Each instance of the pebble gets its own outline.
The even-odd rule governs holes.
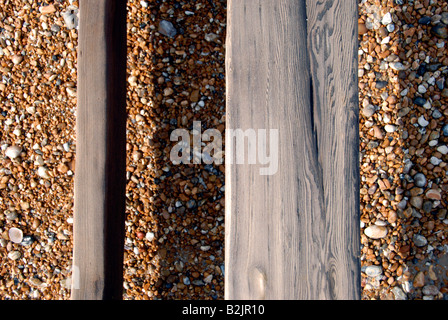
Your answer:
[[[62,12],[61,16],[62,16],[65,23],[65,25],[69,30],[76,29],[78,26],[78,8],[74,6],[69,6],[66,11]]]
[[[442,132],[445,137],[448,137],[448,125],[444,125],[442,128]]]
[[[22,230],[14,227],[9,229],[8,234],[10,240],[15,243],[21,243],[23,239],[23,234]]]
[[[368,30],[365,25],[364,23],[358,23],[358,34],[361,35],[362,35],[368,32]]]
[[[155,235],[153,232],[147,232],[145,237],[148,241],[152,241],[154,239]]]
[[[371,266],[367,266],[365,270],[366,275],[370,277],[376,277],[382,274],[382,268],[381,266],[373,265],[369,265]]]
[[[13,65],[17,65],[20,64],[23,60],[23,56],[21,55],[13,55],[12,58],[12,62],[15,64]]]
[[[396,127],[397,126],[388,124],[384,126],[385,131],[389,133],[392,133],[396,131]]]
[[[418,88],[418,92],[422,94],[426,93],[427,91],[426,87],[423,85],[419,85]]]
[[[51,4],[52,5],[48,5],[39,7],[39,12],[42,14],[50,14],[56,12],[56,10],[55,6]]]
[[[426,185],[427,179],[426,181],[426,176],[422,173],[418,173],[413,176],[414,181],[415,185],[418,187],[424,187]]]
[[[397,71],[401,71],[406,70],[406,67],[400,62],[391,62],[390,64],[389,62],[389,66],[394,70]]]
[[[177,34],[177,30],[176,29],[172,23],[166,20],[162,20],[159,24],[159,32],[164,35],[168,37],[173,37]]]
[[[379,239],[384,238],[387,234],[388,232],[386,227],[385,226],[371,225],[364,230],[364,234],[368,237],[372,239]]]
[[[442,22],[446,25],[448,25],[448,12],[443,12],[441,15],[441,22]]]
[[[436,200],[441,200],[441,193],[437,190],[433,189],[429,189],[426,193],[426,195],[429,199]]]
[[[425,283],[425,276],[423,271],[419,271],[415,276],[413,282],[413,287],[417,288],[421,288],[424,287]]]
[[[431,33],[438,37],[443,39],[447,39],[448,37],[448,29],[447,25],[443,24],[444,23],[439,23],[431,28]]]
[[[426,104],[427,100],[421,97],[416,97],[418,98],[415,98],[413,102],[415,103],[413,104],[415,104],[422,107]]]
[[[39,167],[37,171],[37,175],[41,177],[42,178],[47,179],[51,178],[50,177],[48,173],[48,169],[42,166],[40,167]]]
[[[415,208],[420,209],[421,209],[423,204],[423,200],[422,197],[418,196],[415,196],[410,198],[410,204],[414,206]]]
[[[423,235],[415,234],[413,237],[413,243],[418,247],[422,247],[426,245],[427,245],[427,240]]]
[[[381,21],[381,22],[383,25],[387,25],[391,23],[392,23],[392,16],[390,12],[387,12],[383,17]]]
[[[366,118],[370,118],[374,114],[376,110],[375,106],[374,106],[370,104],[367,105],[367,106],[362,109],[362,113]]]
[[[438,166],[442,161],[442,160],[434,156],[433,155],[430,159],[430,163],[434,165],[434,166]]]
[[[10,146],[5,150],[5,156],[6,156],[12,160],[16,158],[21,155],[22,149],[22,148],[18,146],[14,145]]]
[[[431,18],[427,16],[424,16],[418,20],[418,23],[422,25],[429,25],[431,22]]]
[[[422,289],[422,293],[425,295],[429,295],[434,296],[438,295],[440,291],[439,290],[437,286],[433,285],[425,285]]]
[[[418,122],[420,126],[425,127],[429,125],[429,122],[426,120],[424,115],[422,115],[418,118]]]
[[[394,295],[396,301],[397,300],[407,300],[407,296],[406,294],[400,287],[396,286],[391,289],[391,290]]]
[[[437,151],[444,155],[448,154],[448,147],[446,145],[442,145],[438,147],[437,146]]]
[[[435,119],[440,119],[443,115],[439,110],[435,109],[432,114],[432,117]]]
[[[18,251],[13,251],[9,252],[7,256],[8,256],[9,259],[13,260],[17,260],[21,257],[21,253]]]

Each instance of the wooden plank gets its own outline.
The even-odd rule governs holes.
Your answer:
[[[229,0],[226,53],[227,124],[226,129],[226,190],[225,299],[360,299],[359,242],[359,184],[357,103],[356,52],[353,48],[357,41],[355,26],[347,17],[353,17],[357,9],[355,1],[322,1],[322,7],[317,5],[307,9],[306,2],[299,0]],[[275,174],[261,175],[260,169],[267,166],[260,164],[237,164],[233,156],[242,150],[231,136],[231,130],[278,130],[278,148],[268,139],[270,151],[278,153],[278,169]],[[344,20],[332,19],[331,15],[344,16]],[[307,15],[312,15],[313,19],[307,23]],[[307,47],[310,38],[314,47]],[[326,51],[311,54],[316,49]],[[344,43],[339,43],[341,32]],[[347,54],[343,58],[334,55]],[[337,85],[335,79],[343,81]],[[342,61],[348,65],[338,65]]]
[[[80,1],[78,57],[78,98],[76,132],[77,151],[76,156],[74,214],[74,235],[72,293],[72,299],[80,300],[121,299],[123,284],[123,259],[125,204],[126,124],[126,1],[102,0]]]
[[[324,203],[323,211],[326,215],[326,261],[332,278],[337,279],[331,288],[331,296],[346,299],[360,299],[361,287],[359,252],[360,248],[360,231],[359,192],[360,188],[359,155],[359,115],[358,92],[358,34],[357,30],[358,14],[358,0],[329,0],[323,1],[307,0],[308,36],[308,49],[310,57],[310,70],[313,86],[313,108],[315,129],[319,153],[319,162],[321,171]]]

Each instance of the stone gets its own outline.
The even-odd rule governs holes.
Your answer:
[[[386,87],[387,87],[388,83],[387,81],[377,81],[375,84],[375,88],[378,89],[382,89]]]
[[[78,27],[78,8],[74,6],[68,6],[66,10],[61,14],[64,20],[65,24],[68,30],[75,29]]]
[[[426,192],[426,197],[433,200],[441,200],[441,193],[437,190],[435,189],[431,189]]]
[[[372,239],[379,239],[384,238],[387,234],[388,232],[386,227],[385,226],[371,225],[364,230],[364,234],[368,237]]]
[[[387,12],[383,17],[381,21],[381,22],[383,25],[387,25],[391,23],[392,23],[392,16],[390,12]]]
[[[427,90],[425,86],[423,85],[419,85],[418,88],[418,92],[421,94],[423,94],[427,92]]]
[[[358,34],[361,35],[362,35],[368,32],[368,30],[365,25],[366,24],[360,23],[358,23]]]
[[[23,233],[20,229],[13,227],[9,229],[8,234],[10,240],[15,243],[21,243],[23,239]]]
[[[446,155],[448,152],[448,147],[445,145],[441,145],[443,146],[439,146],[437,149],[437,151],[444,155]]]
[[[372,104],[368,104],[367,106],[362,109],[362,113],[366,118],[370,118],[375,113],[376,109]]]
[[[431,23],[431,18],[427,16],[422,16],[424,17],[421,17],[418,21],[419,24],[423,25],[427,25]]]
[[[38,168],[37,173],[39,177],[40,175],[40,177],[45,179],[49,179],[51,177],[48,174],[48,169],[42,166]]]
[[[415,234],[414,233],[413,240],[414,244],[418,247],[422,247],[426,245],[427,245],[427,240],[423,235]]]
[[[389,133],[392,133],[396,131],[396,127],[397,126],[388,124],[384,126],[385,131]]]
[[[400,118],[405,117],[411,110],[412,109],[408,107],[404,107],[402,108],[398,111],[397,116]]]
[[[52,4],[50,5],[48,5],[39,7],[39,12],[42,14],[50,14],[56,12],[56,9],[54,5]]]
[[[12,63],[13,61],[14,65],[17,65],[21,63],[23,59],[23,56],[21,55],[13,55],[12,58]]]
[[[446,126],[445,124],[442,128],[442,132],[444,136],[448,136],[448,123]]]
[[[442,161],[442,160],[434,156],[433,155],[430,159],[430,163],[434,165],[434,166],[438,166]]]
[[[21,147],[14,145],[10,146],[5,150],[5,156],[11,159],[12,160],[16,158],[20,155],[22,151]]]
[[[442,117],[443,116],[441,112],[439,110],[435,109],[432,114],[432,116],[434,119],[438,119]]]
[[[441,14],[441,22],[442,22],[446,25],[448,25],[448,12],[444,12],[442,13]]]
[[[422,107],[426,104],[427,100],[421,97],[418,97],[413,100],[414,104],[415,104]]]
[[[217,34],[213,33],[207,33],[209,34],[205,34],[204,39],[208,42],[212,42],[219,38],[219,36]]]
[[[429,295],[434,296],[439,294],[439,290],[437,286],[433,285],[425,285],[422,290],[422,293],[425,295]]]
[[[407,296],[406,294],[400,287],[396,286],[391,289],[392,293],[394,294],[395,300],[407,300]]]
[[[410,198],[410,204],[416,208],[419,209],[421,209],[423,204],[423,199],[419,196],[415,196]]]
[[[436,36],[443,39],[447,39],[448,37],[448,26],[442,23],[438,23],[440,24],[437,24],[431,28],[431,33]]]
[[[371,266],[367,266],[365,270],[366,275],[370,277],[376,277],[382,274],[382,268],[381,266],[373,265],[369,265]]]
[[[394,70],[397,71],[401,71],[406,70],[406,67],[400,62],[391,62],[390,64],[389,62],[389,66]]]
[[[190,100],[191,102],[195,102],[199,101],[199,90],[196,90],[192,91],[192,92],[190,96]]]
[[[9,252],[7,256],[8,256],[9,259],[13,260],[17,260],[21,257],[21,253],[18,251],[13,251]]]
[[[166,20],[162,20],[159,24],[159,32],[164,35],[168,37],[173,37],[177,34],[177,30],[176,29],[172,23]]]
[[[395,25],[392,23],[391,23],[387,25],[386,28],[389,33],[394,31],[395,29]]]
[[[424,201],[422,206],[422,210],[426,213],[430,213],[432,211],[433,207],[433,202],[428,200],[429,201]]]
[[[148,241],[152,241],[154,239],[155,235],[153,232],[147,232],[145,237]]]
[[[424,187],[426,184],[427,180],[425,175],[421,173],[418,173],[413,176],[414,181],[415,185],[418,187]]]
[[[428,126],[429,122],[425,119],[424,115],[422,115],[418,118],[418,122],[420,126],[424,127]]]
[[[416,288],[422,288],[425,284],[425,276],[423,271],[419,271],[414,278],[413,282],[413,286]]]
[[[441,93],[441,96],[445,98],[448,98],[448,88],[444,88]]]

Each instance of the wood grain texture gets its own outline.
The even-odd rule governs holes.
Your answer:
[[[260,175],[259,169],[264,165],[231,164],[232,160],[226,157],[226,192],[225,299],[360,299],[359,240],[359,188],[357,91],[356,26],[357,3],[353,0],[347,1],[256,0],[229,0],[226,51],[227,129],[277,129],[279,134],[278,171],[273,175]],[[236,145],[226,136],[226,154]]]
[[[72,299],[93,300],[122,298],[123,279],[123,259],[125,204],[126,124],[126,1],[102,0],[80,1],[78,64],[78,98],[76,132],[76,166],[75,175],[73,272],[72,281]]]

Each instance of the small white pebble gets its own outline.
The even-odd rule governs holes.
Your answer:
[[[15,243],[21,243],[23,239],[23,234],[22,230],[21,230],[17,228],[13,227],[9,229],[8,234],[10,240]]]
[[[153,232],[147,232],[145,237],[147,237],[145,238],[149,241],[152,241],[153,240],[155,235],[154,234]]]
[[[396,126],[388,124],[384,126],[385,131],[391,133],[395,132],[396,130]]]
[[[434,156],[433,155],[430,159],[431,164],[435,165],[433,166],[438,166],[442,161],[442,160]]]
[[[383,17],[381,21],[383,25],[387,25],[391,23],[392,23],[392,17],[390,12],[387,12]]]
[[[439,146],[437,149],[437,151],[438,151],[443,154],[444,154],[444,155],[448,153],[448,147],[445,145],[441,145],[443,146]]]
[[[429,123],[425,118],[423,115],[419,117],[418,120],[419,125],[423,127],[426,127]]]
[[[8,147],[5,152],[5,155],[11,159],[15,159],[16,158],[21,154],[22,150],[19,146],[14,145],[9,147]]]
[[[48,179],[50,178],[48,174],[48,169],[42,166],[38,168],[37,172],[38,176],[42,177],[40,178]]]
[[[419,85],[418,88],[418,92],[422,94],[426,93],[427,90],[425,86],[423,85]]]

